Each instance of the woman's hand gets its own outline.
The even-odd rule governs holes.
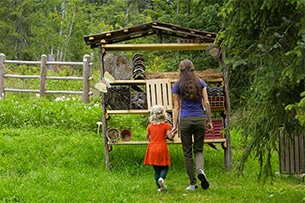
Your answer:
[[[176,126],[174,126],[171,130],[171,131],[173,135],[173,137],[174,137],[178,130]]]
[[[206,128],[207,126],[207,132],[209,132],[213,130],[213,125],[211,121],[209,123],[208,121]]]

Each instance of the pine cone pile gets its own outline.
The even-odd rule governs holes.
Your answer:
[[[142,54],[138,54],[138,53],[134,55],[132,59],[133,61],[133,78],[136,80],[141,80],[146,78],[145,73],[145,71],[144,58]]]
[[[208,96],[224,96],[224,87],[222,86],[214,86],[216,87],[214,87],[209,88],[208,86],[207,90]]]

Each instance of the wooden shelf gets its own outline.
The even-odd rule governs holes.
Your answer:
[[[147,109],[132,109],[128,110],[107,110],[107,113],[110,114],[148,114],[149,112],[149,110]],[[216,108],[211,108],[211,111],[214,112],[221,112],[225,110],[225,107],[214,107]],[[167,112],[172,112],[172,110],[167,110]]]
[[[148,114],[149,112],[149,110],[145,109],[140,109],[138,110],[135,109],[131,110],[107,110],[107,113],[110,114]]]
[[[225,111],[225,107],[211,107],[211,111],[214,112],[221,112]]]
[[[155,85],[155,80],[154,82],[153,79],[148,80],[117,80],[113,83],[109,83],[113,86],[128,86],[132,88],[139,86],[144,86],[148,88],[147,92],[158,92],[159,98],[161,94],[162,95],[167,95],[172,93],[170,91],[163,94],[162,93],[162,88],[157,90],[153,89],[160,86]],[[147,109],[131,109],[113,110],[107,109],[106,112],[108,114],[148,114],[151,112]],[[146,145],[150,142],[147,140],[139,140],[123,141],[121,140],[114,143],[110,142],[110,140],[108,144],[113,145]],[[223,138],[216,138],[212,137],[204,140],[205,143],[216,143],[225,144],[227,139]],[[211,111],[214,112],[225,112],[225,108],[222,103],[218,104],[218,103],[213,106],[211,106]],[[171,100],[167,102],[165,102],[167,105],[167,113],[171,113],[173,109],[172,100]],[[169,86],[170,86],[177,80],[175,79],[171,79],[171,77],[168,78],[160,78],[159,80],[166,80],[166,81],[167,86],[169,81]],[[181,140],[177,138],[172,141],[170,140],[166,140],[168,144],[181,144]],[[210,81],[214,80],[218,82],[222,81],[222,78],[210,78]],[[153,91],[149,91],[150,87],[152,87]],[[152,106],[152,104],[148,104],[147,106]],[[169,99],[172,99],[171,95]],[[147,100],[149,100],[149,97],[147,97]],[[162,83],[159,81],[158,81],[159,83],[156,84]],[[165,100],[164,97],[162,101]],[[170,81],[167,80],[169,79]]]
[[[120,141],[113,143],[109,142],[110,145],[146,145],[150,142],[148,140],[146,141],[129,141],[123,142],[125,141]],[[205,139],[204,143],[225,143],[226,141],[225,137],[220,139]],[[181,144],[181,141],[179,140],[175,140],[173,141],[167,140],[167,144]]]
[[[146,80],[117,80],[113,83],[109,83],[112,85],[144,85],[146,84]]]
[[[112,85],[144,85],[146,84],[146,80],[117,80],[113,83],[109,83]],[[204,82],[211,83],[219,83],[223,82],[223,79],[221,78],[211,78],[213,79],[209,79],[206,81]],[[177,79],[169,79],[171,83],[173,83],[177,81]]]

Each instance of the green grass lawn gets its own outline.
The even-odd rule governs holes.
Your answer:
[[[208,146],[205,147],[205,170],[210,182],[210,187],[207,191],[200,188],[195,191],[186,191],[185,189],[188,184],[188,178],[184,168],[182,150],[180,145],[169,145],[172,163],[166,181],[168,192],[158,193],[154,181],[152,167],[142,164],[147,145],[129,146],[115,145],[110,153],[111,168],[107,169],[105,165],[102,136],[94,132],[78,131],[74,129],[68,130],[53,128],[25,128],[21,129],[0,129],[0,174],[1,178],[0,189],[0,202],[115,202],[139,202],[143,203],[172,202],[245,202],[249,203],[254,202],[269,202],[284,203],[305,202],[305,183],[300,179],[293,176],[275,176],[272,180],[268,179],[265,184],[257,180],[259,168],[256,160],[250,159],[246,166],[243,176],[238,177],[234,171],[226,172],[223,161],[223,151],[219,145],[219,151],[215,150]],[[233,145],[233,168],[237,163],[242,150]],[[274,173],[278,171],[277,156],[274,156]]]

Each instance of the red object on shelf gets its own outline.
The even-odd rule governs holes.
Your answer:
[[[220,139],[218,138],[222,139],[223,137],[222,132],[221,132],[223,128],[222,127],[222,119],[215,119],[213,118],[212,120],[213,128],[210,132],[208,128],[206,130],[206,134],[205,139]]]
[[[225,105],[225,100],[224,96],[209,96],[208,98],[211,108],[216,107],[224,107]]]

